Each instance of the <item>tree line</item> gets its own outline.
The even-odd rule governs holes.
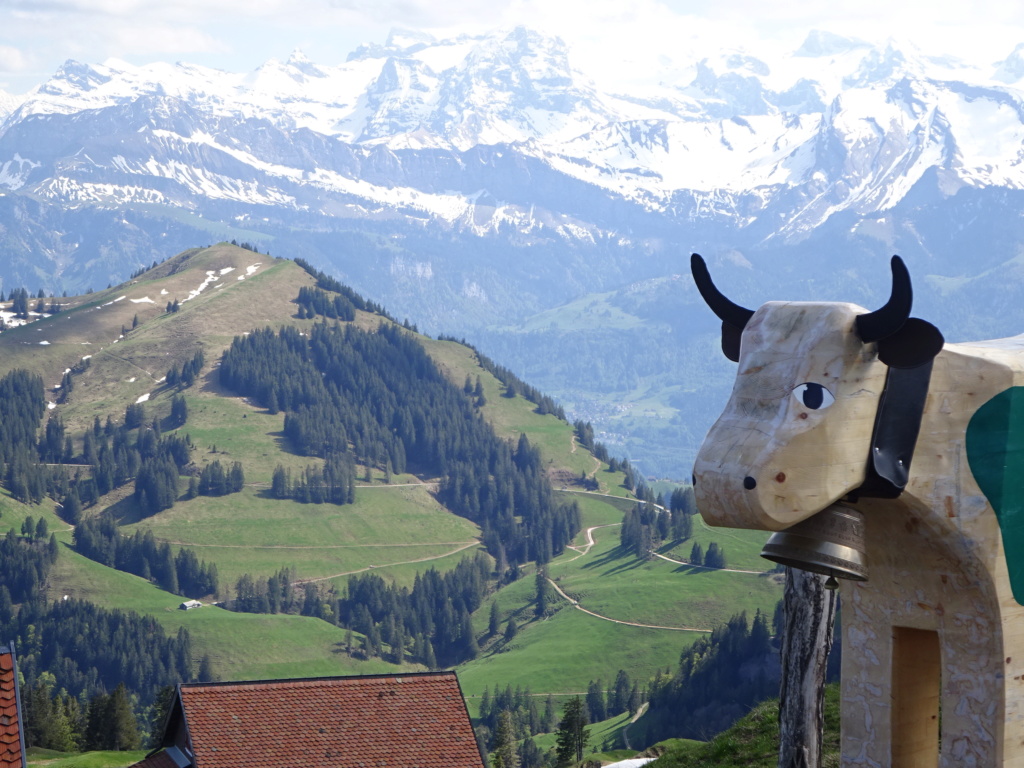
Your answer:
[[[412,588],[396,586],[374,573],[353,574],[340,594],[333,587],[311,584],[295,585],[293,572],[286,568],[263,580],[244,574],[235,585],[236,598],[224,604],[230,610],[257,613],[292,613],[315,616],[350,630],[346,644],[349,654],[381,658],[397,663],[409,661],[433,668],[450,667],[479,655],[479,645],[472,626],[471,616],[494,585],[492,565],[482,552],[462,559],[453,570],[442,573],[433,568],[416,575]],[[354,647],[354,633],[360,634],[359,647]]]
[[[116,751],[137,749],[141,742],[140,728],[130,693],[124,683],[119,684],[110,695],[99,691],[84,704],[82,699],[73,697],[63,689],[56,689],[56,679],[48,672],[43,672],[34,686],[28,688],[22,695],[26,746],[65,752],[92,750]]]
[[[619,669],[611,689],[606,691],[604,681],[600,679],[589,681],[585,701],[589,722],[599,722],[626,712],[634,714],[647,698],[647,692],[644,687],[633,681],[625,670]]]
[[[486,371],[492,374],[505,388],[503,396],[511,398],[519,395],[535,405],[535,412],[542,415],[551,414],[562,421],[566,421],[566,415],[563,407],[552,398],[521,379],[509,369],[496,363],[464,339],[460,339],[442,334],[438,338],[443,341],[452,341],[462,345],[473,351],[479,365]],[[478,396],[483,392],[477,392]]]
[[[692,500],[692,489],[675,489],[666,504],[660,507],[651,501],[640,502],[626,512],[620,532],[620,546],[639,559],[648,560],[658,548],[666,541],[685,542],[693,536],[693,516],[697,512]],[[710,543],[706,553],[699,542],[694,542],[688,559],[691,564],[714,568],[726,568],[727,564],[724,548],[714,542]],[[646,486],[637,491],[645,490]]]
[[[47,541],[45,520],[41,518],[38,524],[33,524],[30,518],[26,518],[22,527],[23,537],[18,537],[12,527],[0,541],[0,614],[7,615],[12,612],[12,603],[20,603],[36,595],[45,583],[50,569],[57,557],[59,550],[55,536],[51,534]]]
[[[777,695],[780,676],[778,650],[772,640],[767,617],[758,611],[751,623],[745,613],[732,617],[727,624],[700,638],[682,652],[677,670],[671,677],[657,679],[651,686],[649,712],[644,718],[650,722],[649,734],[654,741],[670,737],[679,737],[705,740],[729,726],[762,700]]]
[[[160,420],[147,421],[145,404],[133,403],[126,407],[122,423],[116,426],[109,415],[103,425],[98,415],[80,437],[81,452],[76,452],[74,439],[67,432],[59,413],[53,414],[40,432],[40,423],[45,412],[45,398],[41,377],[22,370],[15,370],[0,378],[0,477],[14,498],[24,503],[37,504],[47,497],[60,500],[61,514],[68,522],[77,523],[83,508],[90,506],[107,493],[135,479],[135,497],[145,512],[154,513],[172,506],[179,495],[178,477],[191,460],[190,438],[174,435],[162,436]],[[241,466],[222,471],[223,481],[218,475],[218,467],[207,469],[206,484],[199,477],[191,494],[204,493],[215,495],[236,490],[244,479]],[[187,418],[187,406],[182,396],[172,398],[171,427],[182,426]],[[88,464],[92,470],[87,472],[62,465]],[[189,372],[196,362],[195,356],[184,368]]]
[[[387,319],[395,320],[382,306],[364,298],[350,287],[343,284],[338,280],[315,268],[308,262],[300,258],[295,258],[294,262],[314,278],[316,282],[316,287],[322,290],[338,294],[350,303],[355,309],[379,315]]]
[[[131,536],[122,536],[119,528],[112,516],[105,514],[81,521],[76,527],[73,536],[74,547],[80,554],[104,565],[147,579],[168,592],[198,598],[217,594],[219,586],[216,564],[199,560],[194,551],[182,547],[175,556],[168,542],[157,543],[151,529],[145,532],[137,531]]]
[[[496,688],[492,697],[487,687],[482,694],[479,707],[479,716],[474,722],[474,730],[478,740],[492,755],[491,768],[498,762],[508,768],[538,768],[545,764],[546,757],[533,740],[531,736],[554,731],[558,723],[556,707],[553,696],[549,694],[544,700],[542,710],[538,703],[539,698],[533,695],[528,687],[518,686],[513,690],[510,684],[503,689]]]
[[[160,688],[182,681],[213,678],[209,662],[205,657],[194,674],[190,639],[185,629],[170,637],[154,619],[136,614],[100,608],[86,601],[67,598],[52,602],[45,599],[47,576],[60,551],[52,534],[47,540],[45,527],[26,517],[21,538],[12,529],[0,541],[0,637],[14,641],[22,682],[22,694],[27,745],[60,750],[134,748],[139,742],[137,718],[145,719]]]
[[[485,545],[506,571],[532,559],[543,563],[560,553],[580,528],[576,504],[555,502],[540,455],[523,435],[515,447],[497,437],[455,386],[446,379],[414,337],[395,325],[385,324],[372,334],[351,325],[321,323],[314,325],[307,337],[292,328],[259,330],[235,339],[222,358],[219,374],[224,385],[272,410],[285,410],[284,431],[297,453],[326,458],[351,454],[353,460],[388,474],[405,472],[409,463],[422,472],[442,476],[440,498],[450,510],[481,525]]]
[[[320,288],[304,286],[300,288],[296,302],[299,306],[298,318],[313,318],[319,315],[324,317],[346,321],[354,320],[356,315],[355,305],[346,296],[339,294],[332,295]]]
[[[302,503],[329,503],[341,505],[354,503],[355,498],[355,484],[356,472],[354,460],[349,453],[328,455],[322,466],[308,465],[299,476],[293,478],[291,471],[278,464],[272,475],[271,496],[276,499],[293,499]],[[390,482],[390,464],[385,467],[385,479]]]

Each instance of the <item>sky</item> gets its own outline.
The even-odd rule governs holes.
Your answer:
[[[822,29],[875,42],[891,37],[914,43],[926,53],[954,54],[983,65],[1005,58],[1024,38],[1024,4],[1016,0],[983,0],[970,4],[957,0],[933,0],[927,4],[873,0],[773,0],[772,4],[759,0],[601,0],[0,0],[0,89],[17,95],[43,82],[68,58],[96,64],[115,57],[137,65],[158,61],[183,61],[237,72],[253,70],[269,58],[283,59],[298,48],[317,64],[340,64],[359,43],[383,42],[392,27],[425,30],[439,37],[525,24],[560,36],[569,44],[578,66],[625,70],[668,68],[679,54],[730,44],[795,49],[810,29]]]

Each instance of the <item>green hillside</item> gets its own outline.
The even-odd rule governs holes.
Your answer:
[[[296,329],[291,343],[304,343],[338,324],[372,331],[394,323],[377,312],[357,309],[349,322],[307,317],[294,301],[301,288],[313,288],[317,279],[297,263],[222,244],[177,255],[118,287],[61,301],[61,312],[0,332],[0,379],[17,368],[40,375],[46,388],[47,418],[62,418],[70,473],[86,478],[96,470],[83,464],[87,440],[125,439],[120,427],[134,408],[140,437],[148,429],[189,444],[188,464],[176,474],[173,506],[155,513],[136,498],[130,480],[83,509],[83,523],[112,515],[121,537],[147,536],[179,557],[183,548],[218,571],[218,592],[202,596],[203,608],[179,611],[183,596],[163,590],[151,580],[100,564],[75,551],[73,522],[51,498],[30,506],[0,492],[0,525],[18,531],[26,517],[44,518],[60,549],[45,586],[51,599],[73,598],[151,616],[171,635],[187,628],[196,662],[205,655],[223,680],[371,673],[392,669],[395,652],[384,639],[379,652],[361,653],[371,636],[310,615],[234,612],[210,603],[230,603],[243,576],[262,581],[283,571],[295,592],[344,599],[351,580],[375,577],[410,591],[428,569],[450,574],[463,559],[485,550],[489,523],[453,514],[441,477],[413,459],[402,472],[385,469],[381,460],[355,463],[353,503],[306,503],[274,495],[275,471],[299,478],[308,470],[327,471],[324,457],[298,454],[286,430],[286,413],[227,388],[220,380],[221,356],[234,342],[263,327]],[[488,690],[516,686],[559,699],[585,691],[593,679],[610,683],[621,669],[640,685],[676,664],[681,649],[740,611],[770,613],[782,593],[778,578],[766,573],[758,554],[763,536],[711,530],[698,523],[690,541],[666,541],[658,552],[642,560],[618,544],[623,513],[635,503],[622,471],[613,472],[578,443],[572,425],[542,410],[493,374],[493,366],[464,343],[430,339],[406,329],[459,393],[467,381],[478,389],[469,408],[514,450],[525,433],[553,490],[553,504],[577,502],[581,527],[571,546],[547,564],[549,609],[537,617],[536,565],[513,559],[515,577],[492,584],[469,620],[480,653],[459,665],[462,687],[471,703]],[[189,484],[215,466],[244,468],[240,492],[189,497]],[[724,546],[731,571],[696,568],[686,563],[693,541]],[[185,369],[200,351],[203,363],[189,387],[167,383],[167,373]],[[512,618],[519,627],[514,639],[489,633],[490,606],[496,603],[502,631]],[[406,638],[405,668],[420,668],[414,638]],[[188,409],[184,425],[171,418],[174,399]]]
[[[707,743],[678,741],[669,745],[666,752],[657,760],[649,764],[653,768],[775,768],[778,764],[779,739],[778,700],[762,703],[731,727]],[[838,684],[830,684],[825,691],[824,723],[822,765],[830,768],[840,765],[840,712]]]

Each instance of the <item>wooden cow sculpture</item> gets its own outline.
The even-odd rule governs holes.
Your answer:
[[[893,297],[875,313],[848,303],[770,302],[753,312],[732,303],[716,289],[701,258],[695,255],[691,266],[701,294],[723,322],[723,352],[739,364],[731,399],[699,451],[694,473],[697,507],[708,524],[776,531],[787,528],[840,501],[864,513],[868,581],[843,583],[842,756],[843,766],[1024,766],[1024,337],[964,344],[946,344],[932,325],[910,317],[911,283],[902,261],[892,258]]]

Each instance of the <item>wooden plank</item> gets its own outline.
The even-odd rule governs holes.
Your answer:
[[[938,632],[904,627],[893,627],[892,681],[892,768],[937,768],[939,759],[939,701],[941,686],[941,658]]]

